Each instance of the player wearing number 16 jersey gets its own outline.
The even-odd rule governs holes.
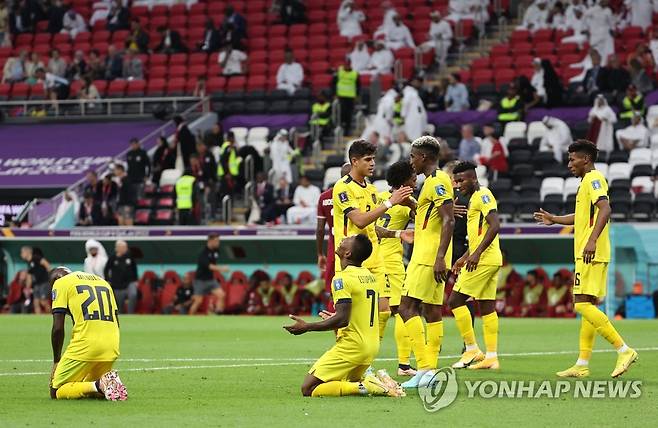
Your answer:
[[[119,354],[119,325],[117,305],[110,284],[98,276],[81,272],[71,272],[67,267],[59,267],[50,272],[50,281],[52,288],[52,310],[53,316],[52,341],[54,361],[51,377],[51,398],[63,399],[92,398],[103,396],[107,399],[114,401],[127,399],[127,392],[118,375],[112,367]],[[65,352],[61,355],[64,338],[64,330],[65,318],[67,314],[71,316],[73,323],[72,337]]]

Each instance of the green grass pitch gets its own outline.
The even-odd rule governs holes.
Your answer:
[[[85,426],[147,427],[192,426],[262,427],[363,426],[427,426],[439,424],[450,426],[594,426],[599,425],[654,426],[658,413],[658,346],[655,321],[617,321],[616,326],[631,346],[641,349],[639,360],[623,380],[642,380],[642,397],[635,399],[575,399],[571,397],[533,399],[467,398],[464,380],[555,380],[554,372],[572,365],[576,358],[579,321],[572,320],[532,319],[501,319],[500,336],[501,370],[497,372],[458,371],[459,395],[453,405],[434,413],[425,412],[415,391],[400,399],[381,397],[301,398],[299,387],[310,364],[332,345],[332,333],[310,333],[296,338],[280,328],[290,321],[286,318],[244,317],[122,316],[121,346],[122,356],[116,365],[131,396],[127,402],[113,403],[96,400],[59,402],[49,399],[47,386],[51,359],[50,316],[2,316],[0,322],[0,427]],[[594,356],[591,363],[592,379],[608,380],[616,358],[606,342],[597,337]],[[447,319],[441,366],[451,364],[461,349],[461,342],[452,319]],[[396,371],[393,325],[391,321],[376,367]],[[482,344],[480,319],[475,323],[478,340]],[[67,337],[71,327],[67,321]]]

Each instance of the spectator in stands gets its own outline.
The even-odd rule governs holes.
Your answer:
[[[613,135],[614,125],[617,121],[617,117],[615,112],[608,104],[606,98],[602,95],[598,95],[595,100],[592,108],[588,114],[588,121],[590,125],[589,131],[587,136],[589,140],[594,142],[600,151],[609,152],[613,151],[614,147]]]
[[[653,60],[654,65],[655,63],[654,69],[658,69],[658,30],[651,30],[650,34],[651,38],[649,44],[649,49],[651,53]]]
[[[557,1],[553,6],[554,7],[550,10],[547,22],[550,28],[557,30],[566,30],[570,28],[567,25],[564,5],[561,1]]]
[[[353,69],[359,73],[364,73],[369,66],[371,56],[365,43],[363,40],[357,40],[354,47],[352,51],[349,55],[349,60],[352,65]]]
[[[302,66],[294,60],[293,54],[291,49],[287,48],[285,51],[285,62],[279,66],[276,77],[277,89],[283,90],[287,91],[289,95],[292,95],[302,84],[304,77],[304,72]]]
[[[578,44],[580,50],[588,39],[587,25],[585,19],[585,7],[581,5],[572,5],[567,8],[566,17],[566,29],[573,29],[573,35],[562,38],[561,43],[574,43]]]
[[[240,186],[243,183],[240,175],[240,168],[243,160],[241,156],[239,155],[234,133],[230,130],[227,134],[226,140],[221,147],[217,172],[220,183],[220,196],[233,194]]]
[[[150,160],[146,151],[142,148],[138,138],[131,138],[130,143],[130,149],[126,155],[127,167],[127,174],[130,182],[134,184],[140,184],[144,183],[145,179],[150,176],[151,168]]]
[[[517,92],[520,97],[522,109],[522,117],[532,108],[538,105],[542,101],[538,94],[536,90],[527,77],[522,75],[514,79],[513,82],[517,88]]]
[[[123,64],[122,77],[127,80],[144,80],[144,74],[142,60],[137,56],[136,52],[131,49],[127,49],[125,53],[123,59]]]
[[[96,107],[94,102],[101,99],[99,92],[97,88],[89,76],[86,76],[83,80],[82,86],[78,95],[78,98],[82,101],[81,104],[86,102],[86,106],[90,108]]]
[[[78,13],[71,7],[66,13],[63,18],[63,25],[61,31],[63,33],[69,34],[71,38],[75,38],[79,34],[88,31],[86,23],[82,15]]]
[[[627,87],[625,96],[622,100],[620,107],[620,112],[619,117],[623,123],[629,124],[634,115],[637,114],[644,116],[646,109],[644,96],[640,93],[634,85],[631,84]]]
[[[521,306],[521,317],[535,317],[544,315],[546,304],[546,291],[544,286],[539,279],[539,276],[536,270],[532,270],[527,273],[525,284],[523,291],[523,300]]]
[[[459,112],[468,110],[470,107],[468,89],[461,81],[461,76],[457,73],[451,73],[448,78],[449,83],[444,98],[446,111],[453,112]]]
[[[350,135],[351,125],[355,102],[360,90],[359,75],[352,67],[348,59],[343,66],[341,65],[334,76],[333,83],[334,91],[340,105],[341,125],[346,135]]]
[[[83,187],[83,194],[90,193],[94,199],[98,202],[100,202],[99,183],[97,174],[94,170],[90,170],[86,172],[85,179],[85,184]]]
[[[222,30],[225,31],[230,24],[235,32],[235,38],[234,43],[239,43],[241,39],[247,37],[247,23],[244,17],[240,14],[230,5],[225,8],[224,15],[224,19],[222,25]]]
[[[315,225],[316,222],[317,206],[321,191],[318,187],[312,184],[307,176],[303,175],[299,177],[299,183],[294,192],[293,199],[293,206],[288,209],[286,214],[288,224],[302,224]]]
[[[503,124],[510,122],[522,120],[524,112],[524,105],[522,100],[518,93],[516,84],[513,82],[508,86],[506,95],[499,101],[498,110],[497,121]]]
[[[601,0],[596,4],[588,9],[585,15],[589,36],[589,42],[590,46],[598,51],[601,56],[603,64],[606,65],[609,57],[614,54],[614,40],[613,36],[614,24],[614,17],[608,5],[608,0]]]
[[[9,9],[5,0],[0,0],[0,47],[10,46],[11,41],[10,37],[9,26]]]
[[[158,145],[155,151],[152,159],[153,171],[153,175],[152,179],[155,184],[158,185],[163,170],[175,168],[176,158],[176,145],[174,139],[170,144],[165,137],[161,136],[158,140]]]
[[[78,216],[77,225],[80,226],[87,226],[100,225],[102,216],[100,204],[96,201],[94,197],[94,193],[87,191],[84,195],[83,203],[81,202]]]
[[[103,61],[101,60],[99,51],[93,48],[89,53],[87,60],[87,72],[89,77],[93,80],[102,80],[106,78],[105,71],[105,66]]]
[[[46,97],[54,102],[57,100],[63,100],[68,98],[70,90],[70,81],[46,71],[43,69],[38,69],[36,73],[37,80],[42,82],[44,89],[46,93]]]
[[[522,29],[526,29],[534,32],[540,29],[549,28],[550,25],[548,21],[549,15],[548,3],[547,0],[536,0],[526,9],[522,23],[518,28]]]
[[[104,278],[105,267],[108,261],[108,257],[105,248],[99,241],[92,239],[86,241],[85,245],[85,249],[87,256],[84,261],[84,272],[92,274]]]
[[[9,15],[9,29],[11,34],[19,34],[33,31],[33,23],[34,25],[33,15],[26,0],[13,1],[13,6]]]
[[[275,201],[274,196],[274,187],[267,180],[267,174],[262,171],[256,174],[256,182],[255,195],[256,203],[260,211],[260,214],[257,223],[261,224],[265,223],[265,213],[272,210]]]
[[[305,6],[302,1],[298,0],[278,0],[279,7],[279,11],[282,23],[286,25],[300,24],[306,22],[306,10]]]
[[[410,141],[417,139],[425,133],[428,124],[427,113],[419,94],[422,84],[420,77],[413,77],[409,85],[405,86],[403,93],[402,104],[400,113],[404,123],[404,132]]]
[[[181,153],[185,167],[189,166],[189,158],[191,154],[195,152],[196,146],[196,140],[182,116],[176,115],[173,120],[176,125],[176,130],[174,140],[180,147]]]
[[[329,94],[326,90],[322,90],[319,94],[316,101],[312,104],[311,111],[311,117],[309,123],[310,126],[317,126],[319,129],[318,139],[330,135],[332,126],[331,119],[332,112],[331,103],[329,100]]]
[[[377,75],[382,74],[388,74],[392,73],[395,59],[393,53],[388,49],[383,41],[375,41],[375,49],[370,57],[370,59],[367,67],[363,74]]]
[[[283,314],[296,314],[301,313],[303,305],[302,298],[303,300],[304,290],[299,288],[293,281],[292,276],[286,272],[283,276],[278,285],[278,290],[281,295],[281,299],[280,303],[282,307],[279,312]]]
[[[105,59],[105,80],[112,80],[122,78],[123,68],[123,59],[120,53],[114,45],[109,45],[107,57]]]
[[[3,68],[3,72],[2,83],[14,83],[23,81],[26,78],[25,63],[27,57],[27,53],[25,50],[21,50],[18,57],[9,57],[5,63]]]
[[[478,31],[482,34],[484,33],[484,25],[488,22],[490,17],[488,12],[489,2],[488,0],[470,0],[466,1],[462,0],[449,0],[449,9],[450,14],[447,19],[458,23],[461,20],[472,19]]]
[[[617,56],[616,55],[612,55],[609,60],[607,66],[603,67],[599,75],[598,85],[600,90],[606,93],[610,93],[614,96],[625,92],[630,82],[630,74],[621,65]]]
[[[207,89],[207,79],[205,75],[200,75],[197,77],[197,81],[194,90],[192,94],[193,97],[203,98],[208,94]]]
[[[103,176],[103,180],[99,183],[98,187],[100,196],[101,208],[105,206],[112,208],[116,207],[116,203],[118,195],[118,187],[116,183],[112,180],[112,176],[109,172]]]
[[[247,59],[247,54],[239,50],[234,48],[230,45],[225,45],[218,56],[219,65],[222,69],[221,74],[227,76],[245,74],[246,72],[244,63]]]
[[[389,27],[385,35],[386,45],[389,49],[395,50],[406,47],[415,48],[416,46],[410,31],[408,27],[404,24],[400,15],[396,14],[393,19],[393,25]]]
[[[220,33],[219,43],[219,47],[223,48],[228,46],[240,50],[246,49],[242,42],[243,39],[239,36],[238,31],[234,27],[233,23],[227,23],[221,27],[222,29]]]
[[[215,302],[211,310],[218,314],[223,313],[225,306],[226,293],[217,281],[215,277],[216,273],[228,272],[228,267],[217,264],[219,257],[220,239],[218,233],[210,233],[207,238],[207,243],[203,250],[198,257],[194,283],[194,290],[189,315],[195,315],[202,302],[205,295],[215,297]]]
[[[362,35],[361,22],[366,20],[366,16],[361,10],[355,9],[355,5],[353,0],[343,0],[338,11],[337,18],[337,22],[340,35],[349,39]]]
[[[564,317],[573,313],[573,305],[570,293],[570,286],[573,282],[572,273],[566,269],[561,269],[553,275],[552,285],[547,290],[547,317]]]
[[[397,91],[393,88],[391,88],[379,99],[377,106],[377,110],[373,118],[367,119],[367,125],[362,134],[361,135],[361,139],[368,139],[373,132],[376,132],[384,138],[391,139],[392,135],[392,130],[394,118],[394,107],[396,104],[396,99],[400,98],[399,102],[397,104],[399,108],[397,111],[398,117],[401,110],[401,100]]]
[[[194,214],[194,207],[196,200],[196,179],[189,165],[185,170],[182,176],[178,178],[175,185],[176,203],[176,207],[178,215],[178,225],[196,225],[196,220]]]
[[[114,170],[114,175],[118,185],[117,211],[117,221],[120,226],[132,226],[133,224],[134,212],[137,201],[137,195],[138,183],[133,182],[131,178],[126,172],[125,167],[121,164],[116,164]]]
[[[192,272],[187,272],[183,277],[181,284],[177,289],[175,299],[172,305],[163,309],[163,313],[170,314],[175,310],[180,314],[188,314],[193,301],[194,288],[193,287],[193,277]]]
[[[68,225],[74,225],[78,220],[78,216],[80,205],[76,193],[74,192],[65,191],[63,197],[62,201],[58,204],[54,219],[54,221],[49,225],[49,229],[52,229],[64,222]],[[73,222],[69,221],[70,218]],[[70,216],[72,213],[72,219]]]
[[[51,50],[50,57],[47,67],[47,71],[55,76],[63,78],[66,74],[67,66],[66,62],[61,56],[59,50],[55,48]]]
[[[278,185],[275,191],[275,199],[274,203],[266,208],[263,213],[263,219],[267,224],[271,224],[274,222],[278,222],[278,218],[282,215],[285,215],[286,211],[293,205],[291,200],[292,192],[289,182],[283,177],[278,180]]]
[[[591,59],[591,65],[586,72],[578,90],[592,96],[596,95],[599,91],[599,87],[598,84],[603,68],[601,65],[601,60],[600,56],[597,51],[592,49],[589,56]]]
[[[27,84],[35,84],[37,81],[36,74],[36,70],[40,68],[46,69],[46,67],[40,58],[39,54],[36,52],[32,52],[29,57],[25,60],[24,64],[24,68],[26,80]]]
[[[138,277],[136,260],[131,255],[127,242],[123,240],[117,240],[115,244],[115,253],[109,257],[104,271],[106,280],[111,284],[119,312],[124,314],[124,307],[127,299],[127,313],[131,314],[135,312],[138,294],[137,282]]]
[[[221,147],[224,142],[224,140],[221,123],[217,122],[204,134],[204,141],[206,145],[210,148]]]
[[[127,30],[130,28],[129,17],[129,12],[127,8],[122,5],[119,1],[112,1],[109,12],[106,18],[107,24],[107,29],[112,32],[119,30]]]
[[[36,314],[45,313],[49,313],[51,309],[50,301],[51,295],[51,288],[48,279],[48,273],[50,265],[43,255],[40,249],[27,246],[23,246],[20,252],[20,256],[27,264],[27,271],[28,275],[26,279],[27,288],[32,290],[34,301],[34,310]]]
[[[540,151],[552,151],[556,162],[561,164],[563,161],[563,156],[567,151],[568,147],[573,141],[569,126],[563,121],[555,117],[545,116],[542,121],[547,130],[541,140],[539,148]]]
[[[278,315],[280,310],[282,307],[282,297],[278,290],[275,289],[269,278],[265,279],[261,279],[254,290],[250,292],[246,312],[251,315]]]
[[[637,88],[640,93],[644,94],[650,92],[654,86],[652,78],[648,76],[643,66],[638,59],[634,59],[630,60],[629,67],[629,72],[631,79],[631,84]]]
[[[631,124],[627,127],[616,131],[616,137],[619,144],[623,150],[629,152],[636,148],[643,148],[648,147],[650,132],[643,122],[643,117],[637,112],[632,118]]]
[[[87,73],[88,66],[84,58],[84,52],[80,50],[76,50],[73,60],[69,63],[65,74],[65,78],[70,81],[79,80],[83,78]]]
[[[125,45],[126,49],[145,54],[149,53],[149,43],[150,39],[149,35],[145,32],[140,23],[139,19],[133,19],[130,25],[131,27],[130,34],[126,40]]]
[[[624,3],[630,12],[630,25],[640,27],[645,31],[652,25],[652,16],[656,7],[654,1],[640,0],[625,0]]]
[[[214,22],[210,17],[206,17],[205,30],[202,41],[197,44],[197,49],[202,52],[210,53],[218,51],[220,46],[220,33],[215,29]]]
[[[554,107],[561,104],[562,96],[562,88],[556,73],[549,60],[542,60],[536,57],[533,61],[534,72],[532,77],[531,82],[543,104],[549,107]]]
[[[640,64],[640,68],[644,68],[648,74],[653,74],[656,64],[651,50],[648,45],[644,42],[640,42],[636,44],[635,51],[631,52],[627,57],[627,65],[631,68],[633,60],[637,60]]]
[[[462,138],[459,145],[459,152],[458,156],[459,160],[472,162],[480,154],[481,148],[481,139],[475,136],[474,133],[473,125],[469,124],[462,125],[461,132]]]
[[[453,35],[452,29],[448,21],[443,19],[438,11],[434,11],[430,13],[431,23],[427,41],[421,44],[419,47],[422,52],[427,52],[433,49],[435,53],[435,57],[434,59],[440,68],[445,67],[447,58],[448,51],[452,43]]]
[[[497,179],[499,173],[504,174],[508,172],[508,158],[509,154],[506,145],[502,144],[499,139],[495,137],[495,127],[489,124],[483,126],[483,137],[480,144],[480,154],[476,158],[477,163],[486,166],[490,173],[492,173],[494,179]]]
[[[171,29],[166,26],[160,26],[157,30],[161,38],[160,44],[156,47],[155,51],[159,53],[170,54],[183,53],[188,51],[187,47],[184,44],[181,36],[179,32]]]
[[[275,182],[283,178],[289,183],[293,181],[291,165],[291,160],[293,156],[294,152],[289,142],[289,138],[288,131],[284,129],[280,129],[272,141],[269,148],[269,154],[272,162],[273,180]]]
[[[48,9],[48,31],[52,34],[59,33],[63,28],[63,23],[66,11],[66,9],[63,5],[62,0],[55,0],[49,5]]]

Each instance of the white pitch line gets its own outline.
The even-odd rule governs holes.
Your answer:
[[[136,368],[126,368],[120,370],[123,372],[152,371],[175,370],[201,369],[218,368],[236,368],[255,367],[276,366],[299,365],[309,364],[315,361],[315,359],[305,359],[297,358],[295,359],[251,359],[251,361],[277,361],[269,363],[243,364],[205,365],[181,366],[152,367]],[[549,351],[545,352],[505,353],[498,354],[501,356],[514,357],[556,355],[575,354],[577,351]],[[159,361],[163,362],[170,361],[212,361],[241,360],[239,359],[134,359],[120,360],[121,361]],[[48,375],[51,372],[7,372],[0,373],[0,377],[19,376]],[[658,351],[658,347],[645,347],[643,348],[634,348],[638,351]],[[396,361],[398,358],[379,358],[375,361]],[[593,353],[602,353],[617,352],[613,350],[594,350]],[[446,355],[441,358],[456,358],[462,355]],[[21,361],[45,362],[50,360],[14,360]],[[0,360],[0,362],[11,361],[13,360]],[[240,359],[243,361],[249,359]]]

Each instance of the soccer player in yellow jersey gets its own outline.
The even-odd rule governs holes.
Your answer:
[[[383,261],[379,246],[379,238],[396,236],[396,232],[376,227],[375,221],[390,208],[401,203],[411,204],[409,197],[413,193],[413,189],[409,187],[402,187],[392,192],[391,197],[380,204],[377,195],[377,190],[368,180],[374,173],[376,146],[364,140],[355,140],[350,147],[348,154],[352,168],[349,174],[342,178],[334,185],[333,192],[334,245],[338,248],[343,239],[354,234],[365,234],[371,241],[373,248],[372,254],[362,265],[371,271],[377,280],[377,288],[380,298],[378,306],[379,310],[380,336],[383,336],[383,331],[390,314],[387,298],[390,294],[386,284],[383,268]],[[340,272],[340,259],[336,258],[336,272]],[[408,238],[408,234],[401,232],[397,237]]]
[[[430,136],[422,136],[412,143],[410,161],[416,173],[426,175],[418,201],[415,218],[414,245],[411,259],[406,272],[406,278],[403,286],[401,301],[398,311],[404,322],[418,366],[417,374],[401,386],[413,388],[418,387],[423,376],[429,371],[437,368],[439,352],[443,336],[442,310],[445,280],[451,263],[451,243],[454,224],[453,201],[453,188],[450,176],[438,168],[440,145],[438,140]],[[427,322],[426,329],[420,317],[422,303],[424,305],[423,313]]]
[[[495,308],[497,284],[502,260],[498,234],[500,227],[496,200],[489,189],[480,187],[476,172],[476,165],[470,162],[460,162],[453,170],[455,184],[460,193],[469,199],[467,215],[467,226],[468,248],[464,255],[458,259],[453,267],[453,272],[458,277],[449,299],[449,305],[454,315],[455,321],[465,344],[465,349],[460,360],[453,365],[454,368],[485,369],[499,369],[497,354],[498,320]],[[477,345],[473,328],[471,313],[466,305],[469,298],[476,299],[482,317],[486,354],[486,358]]]
[[[616,365],[610,376],[614,378],[626,372],[631,364],[637,360],[638,355],[635,350],[627,346],[606,315],[597,308],[597,303],[605,297],[607,290],[607,276],[610,253],[609,222],[611,210],[608,197],[608,187],[605,177],[594,168],[598,153],[596,146],[588,140],[578,140],[568,147],[569,159],[568,167],[572,174],[582,179],[576,198],[575,213],[562,216],[557,216],[542,210],[533,214],[536,220],[546,225],[558,224],[574,226],[574,242],[575,274],[573,287],[575,310],[582,316],[579,343],[580,351],[576,364],[568,369],[557,373],[561,377],[584,377],[589,375],[588,365],[591,356],[596,332],[616,348],[618,355]]]
[[[312,367],[303,382],[301,389],[303,395],[308,396],[383,395],[398,396],[402,392],[388,387],[374,375],[363,376],[378,352],[380,343],[378,332],[377,292],[375,276],[361,264],[372,254],[372,244],[366,235],[360,234],[344,238],[335,252],[341,259],[341,269],[333,278],[332,285],[335,313],[319,322],[309,323],[294,315],[289,316],[296,324],[283,327],[292,334],[298,335],[311,331],[327,331],[341,329],[334,346],[323,355]]]
[[[398,376],[413,376],[417,372],[410,365],[411,344],[402,320],[397,311],[400,303],[402,288],[406,274],[403,258],[403,246],[399,237],[395,236],[391,238],[380,238],[380,248],[382,253],[387,287],[390,291],[389,305],[391,313],[395,320],[395,337],[398,359]],[[393,164],[387,169],[386,178],[392,191],[405,186],[416,188],[416,175],[409,161],[403,160]],[[389,209],[377,221],[377,226],[388,229],[397,230],[404,230],[415,214],[415,208],[402,205],[396,205]],[[379,193],[379,200],[384,201],[391,197],[391,190]],[[381,337],[384,332],[380,332]]]
[[[65,267],[59,267],[50,272],[50,283],[52,287],[52,301],[53,324],[51,337],[54,361],[50,386],[51,398],[62,399],[95,398],[103,396],[108,400],[115,401],[127,400],[127,390],[112,367],[119,354],[119,331],[118,308],[110,284],[98,276],[82,272],[73,272]],[[65,334],[64,328],[66,315],[70,315],[73,322],[72,338],[62,357],[61,353]]]

